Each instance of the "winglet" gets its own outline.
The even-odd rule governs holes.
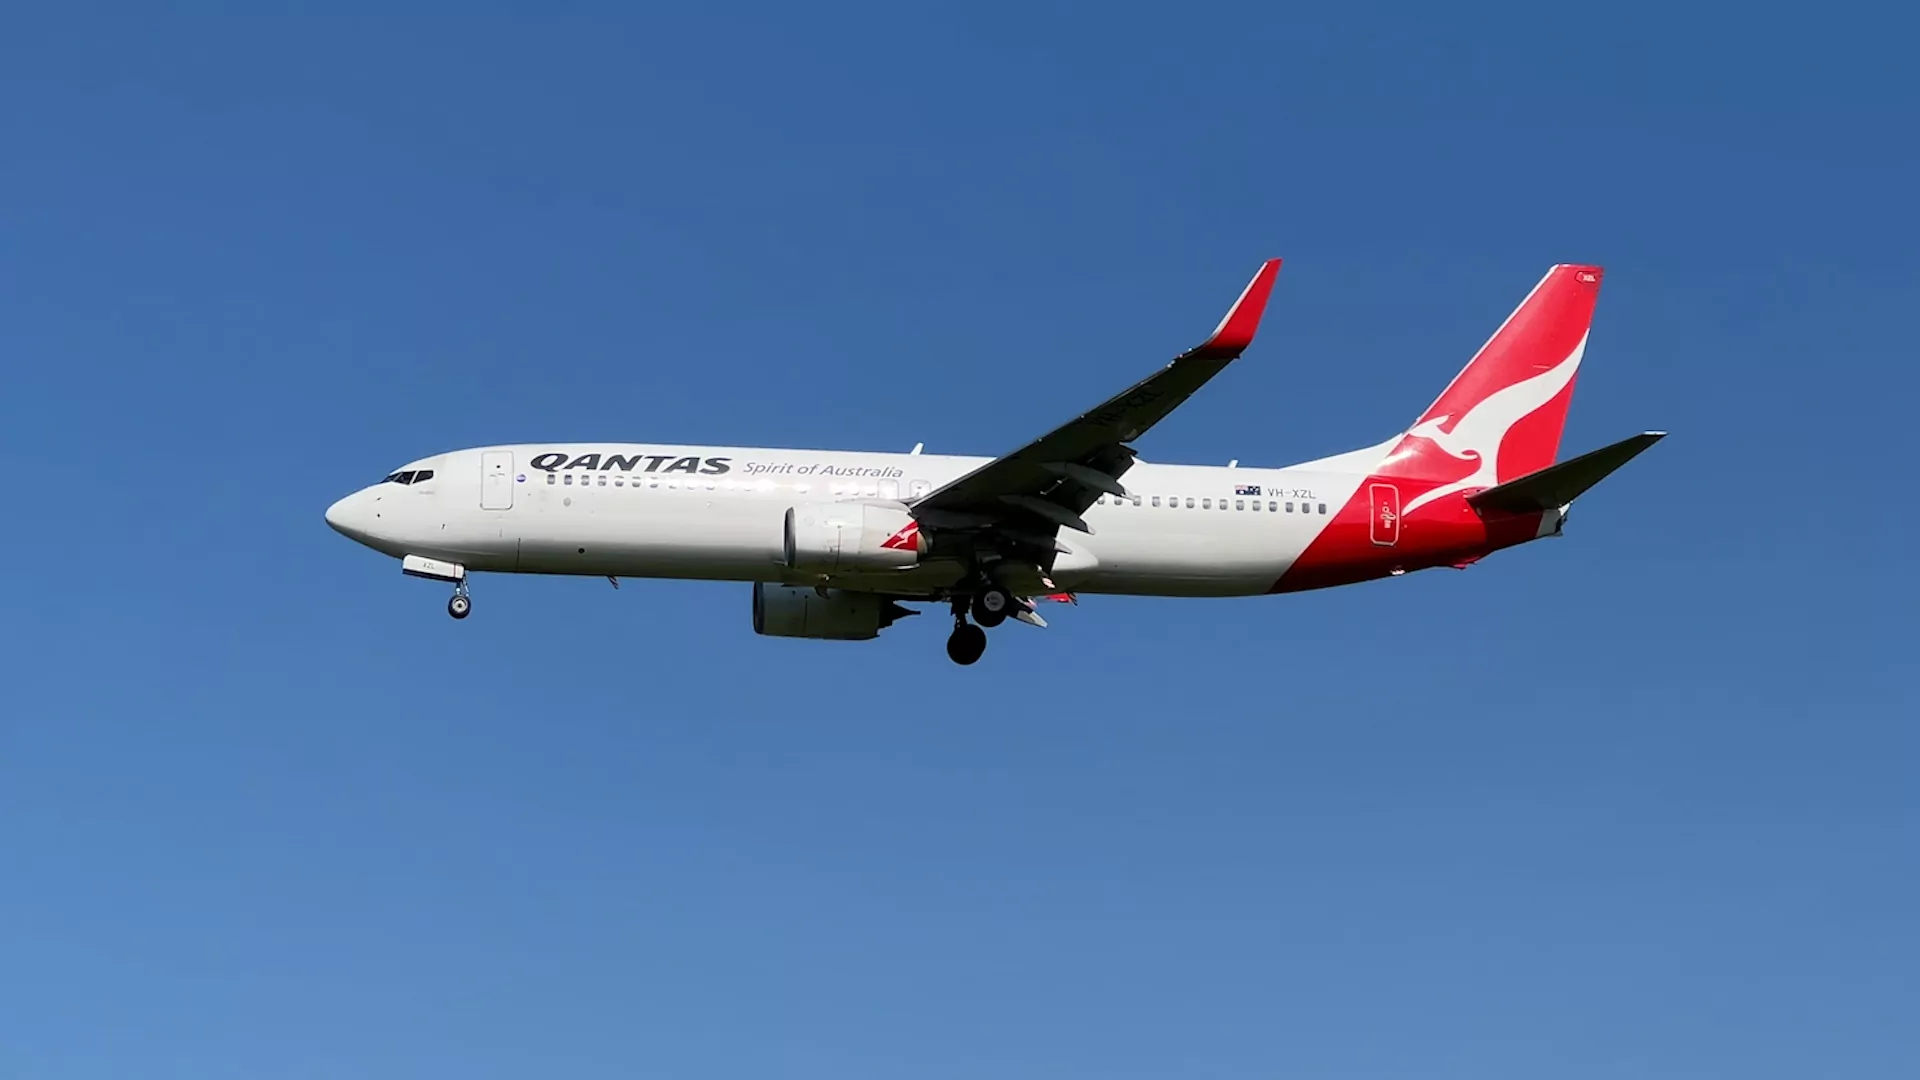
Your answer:
[[[1188,356],[1228,360],[1238,357],[1252,342],[1268,301],[1281,263],[1281,259],[1270,259],[1264,263],[1210,337],[1200,345],[1189,351]]]

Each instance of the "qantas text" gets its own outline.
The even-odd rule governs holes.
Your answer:
[[[624,454],[591,452],[572,457],[562,452],[549,452],[535,456],[530,463],[533,468],[544,471],[583,470],[653,473],[697,473],[707,475],[722,475],[735,471],[731,457],[706,457],[668,453]],[[905,474],[898,467],[873,467],[837,465],[826,463],[747,463],[742,467],[746,476],[777,475],[900,478]]]
[[[533,468],[545,471],[568,469],[655,473],[681,472],[720,475],[731,471],[731,457],[677,456],[673,454],[635,454],[631,455],[588,453],[569,459],[566,453],[550,452],[536,456],[530,463]]]

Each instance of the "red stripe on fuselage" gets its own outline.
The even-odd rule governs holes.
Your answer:
[[[1384,533],[1376,520],[1381,501],[1377,487],[1393,486],[1400,507],[1437,484],[1433,481],[1411,481],[1377,474],[1368,478],[1268,591],[1274,593],[1300,591],[1349,584],[1413,570],[1470,563],[1496,550],[1538,538],[1542,513],[1480,515],[1467,502],[1464,494],[1449,494],[1395,520],[1392,534]],[[1389,547],[1379,541],[1390,534],[1394,541]]]

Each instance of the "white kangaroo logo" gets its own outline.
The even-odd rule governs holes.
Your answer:
[[[1553,368],[1488,395],[1463,414],[1450,433],[1441,428],[1452,417],[1444,415],[1419,423],[1407,432],[1407,436],[1425,438],[1446,454],[1459,460],[1479,461],[1475,471],[1464,479],[1437,487],[1410,501],[1402,510],[1403,517],[1441,497],[1470,488],[1495,486],[1498,482],[1498,451],[1510,428],[1552,400],[1570,383],[1583,356],[1587,338],[1585,333],[1569,355]]]

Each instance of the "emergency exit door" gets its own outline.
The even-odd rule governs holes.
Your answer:
[[[512,451],[485,451],[482,456],[483,477],[482,481],[481,508],[488,510],[507,510],[512,508],[514,491],[513,456]]]

